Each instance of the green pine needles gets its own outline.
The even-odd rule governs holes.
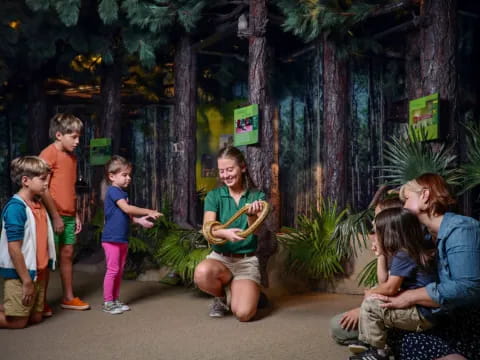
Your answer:
[[[351,5],[346,8],[341,6],[339,1],[333,1],[329,2],[314,0],[276,0],[275,2],[286,18],[283,26],[286,31],[290,31],[301,38],[307,43],[319,37],[322,33],[351,34],[351,28],[356,24],[365,19],[368,15],[377,5],[368,1],[353,1]]]

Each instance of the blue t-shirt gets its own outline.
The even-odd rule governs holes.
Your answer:
[[[115,186],[108,186],[104,203],[105,223],[102,235],[102,242],[115,242],[128,243],[128,236],[130,219],[129,215],[122,211],[117,205],[117,201],[124,199],[128,202],[128,194],[120,188]]]
[[[434,271],[429,272],[423,269],[403,250],[399,250],[392,258],[390,263],[389,276],[399,276],[404,278],[401,287],[402,290],[414,289],[424,287],[428,284],[434,282],[436,278]],[[416,305],[421,314],[430,321],[434,322],[432,315],[432,308],[425,307]]]
[[[4,208],[2,215],[2,219],[4,223],[5,228],[7,237],[7,241],[20,241],[24,239],[25,224],[27,220],[26,207],[24,203],[19,200],[12,197],[8,202]]]

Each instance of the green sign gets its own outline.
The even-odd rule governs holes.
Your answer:
[[[234,110],[234,146],[238,146],[247,145],[258,143],[259,121],[259,115],[258,104],[252,105],[240,108]]]
[[[110,138],[95,138],[90,140],[90,165],[103,165],[107,163],[110,159],[112,155],[112,151],[111,140]]]
[[[414,131],[420,136],[420,129],[423,128],[426,130],[427,140],[435,140],[439,138],[439,94],[437,93],[417,99],[416,99],[409,102],[409,124],[410,130]]]

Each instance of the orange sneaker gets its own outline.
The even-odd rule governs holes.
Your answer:
[[[60,305],[63,309],[78,310],[86,310],[90,308],[89,304],[81,300],[77,297],[76,297],[69,301],[63,300],[61,304]]]
[[[42,315],[44,318],[51,317],[53,315],[53,311],[51,307],[46,303],[45,302],[43,310]]]

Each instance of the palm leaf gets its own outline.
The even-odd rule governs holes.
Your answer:
[[[384,157],[387,162],[387,165],[376,167],[383,172],[383,179],[387,185],[399,186],[425,173],[435,173],[441,175],[450,185],[459,185],[461,175],[455,166],[456,156],[453,153],[453,146],[448,147],[444,144],[435,144],[435,149],[432,143],[427,142],[427,131],[422,127],[419,134],[410,129],[408,137],[401,136],[395,137],[385,143]]]
[[[373,216],[373,212],[370,208],[355,214],[346,213],[336,227],[332,236],[336,244],[336,251],[340,258],[346,258],[357,257],[358,251],[361,249],[366,247],[366,240],[368,236],[369,229]]]
[[[464,172],[464,191],[469,190],[480,184],[480,128],[478,125],[470,124],[463,124],[467,131],[467,154],[466,154],[468,162],[463,165],[462,169]]]
[[[160,262],[172,268],[181,278],[185,284],[189,285],[193,283],[193,277],[196,266],[210,253],[211,249],[206,246],[206,242],[198,231],[190,230],[181,230],[172,231],[162,242],[155,254],[155,258]]]
[[[336,244],[332,237],[336,227],[340,221],[346,214],[345,210],[339,212],[335,203],[329,202],[324,202],[321,206],[320,210],[312,210],[312,217],[299,216],[298,221],[298,228],[291,231],[289,233],[278,236],[279,241],[283,245],[287,252],[286,267],[288,271],[302,274],[311,279],[319,279],[332,280],[336,274],[343,272],[340,262],[340,258],[336,251]]]
[[[377,275],[377,258],[375,258],[366,265],[362,270],[357,277],[357,281],[360,286],[371,287],[375,286],[378,282]]]

